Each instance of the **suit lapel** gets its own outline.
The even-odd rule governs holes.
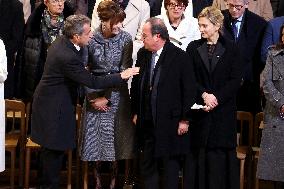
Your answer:
[[[169,66],[169,64],[174,60],[172,59],[176,56],[168,49],[170,48],[169,45],[171,45],[170,42],[167,42],[164,46],[163,50],[161,54],[157,63],[157,70],[155,74],[153,86],[153,88],[157,88],[158,84],[162,82],[167,75],[168,70]]]
[[[208,72],[209,72],[209,66],[208,53],[207,44],[205,41],[201,46],[197,48],[197,50]]]
[[[212,70],[213,72],[217,64],[220,59],[220,57],[224,54],[225,50],[225,49],[219,41],[216,45],[216,48],[213,54],[212,60],[211,65],[212,63]]]

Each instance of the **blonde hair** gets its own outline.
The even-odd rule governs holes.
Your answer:
[[[221,11],[217,8],[213,6],[209,6],[209,7],[204,8],[198,16],[198,19],[202,17],[206,17],[211,23],[215,25],[219,25],[220,26],[219,31],[220,33],[222,30],[224,17]]]

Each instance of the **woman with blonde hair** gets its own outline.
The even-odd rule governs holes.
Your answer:
[[[239,53],[236,46],[233,43],[222,36],[222,26],[224,18],[220,10],[214,7],[207,7],[198,15],[198,23],[202,39],[191,42],[187,48],[187,52],[190,56],[189,61],[193,63],[198,90],[196,100],[197,104],[203,105],[203,109],[193,110],[193,119],[190,128],[191,149],[190,162],[192,162],[191,167],[192,181],[187,188],[202,189],[239,189],[238,168],[238,163],[236,155],[236,145],[237,139],[236,122],[236,94],[241,82],[241,71],[242,66],[239,60]]]

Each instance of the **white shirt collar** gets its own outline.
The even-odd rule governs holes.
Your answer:
[[[81,47],[73,43],[73,44],[78,52],[79,50],[80,52]]]

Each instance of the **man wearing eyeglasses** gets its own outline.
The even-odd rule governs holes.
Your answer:
[[[236,43],[240,50],[241,58],[244,66],[241,87],[238,93],[237,98],[237,110],[242,111],[246,111],[254,113],[261,111],[260,96],[259,81],[259,77],[263,67],[260,54],[261,50],[261,43],[267,22],[261,17],[253,13],[247,9],[248,7],[249,0],[227,0],[227,5],[228,9],[223,11],[224,17],[224,36],[230,39]]]

